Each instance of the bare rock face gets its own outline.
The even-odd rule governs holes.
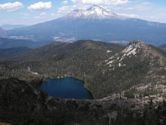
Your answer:
[[[134,42],[129,45],[134,46],[132,47],[136,48],[136,50],[144,56],[149,58],[150,59],[154,61],[158,61],[158,62],[161,66],[166,59],[166,57],[164,57],[164,55],[159,52],[161,51],[158,51],[158,49],[150,45],[145,44],[144,42],[138,41],[139,42]]]
[[[118,63],[120,68],[120,66],[124,66],[120,63],[123,62],[125,60],[127,60],[131,58],[136,58],[134,59],[139,58],[140,60],[144,60],[146,59],[152,64],[150,65],[154,65],[154,63],[160,65],[160,66],[165,65],[166,61],[166,58],[163,53],[162,55],[157,49],[150,45],[148,45],[141,41],[133,41],[135,42],[130,42],[127,47],[120,52],[115,54],[115,55],[112,56],[107,60],[106,61],[108,65],[114,63],[112,62],[116,62],[117,65]],[[124,65],[125,67],[126,65],[126,64]]]

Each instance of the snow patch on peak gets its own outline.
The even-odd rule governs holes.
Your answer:
[[[95,14],[99,16],[104,16],[102,15],[107,16],[112,16],[110,15],[115,16],[116,14],[110,11],[109,11],[102,7],[95,5],[91,7],[86,10],[90,12],[93,14]]]
[[[77,18],[110,18],[110,17],[114,18],[119,16],[115,13],[100,6],[94,5],[92,6],[88,7],[90,8],[82,9],[76,9],[69,13],[68,16],[68,17]]]

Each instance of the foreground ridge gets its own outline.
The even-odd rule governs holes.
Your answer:
[[[67,124],[71,125],[76,124],[85,125],[89,125],[93,124],[102,125],[110,124],[115,125],[142,125],[143,123],[157,125],[157,124],[164,125],[166,120],[164,114],[166,107],[166,103],[164,102],[153,103],[153,99],[151,99],[145,104],[140,105],[138,100],[135,99],[127,100],[120,98],[115,98],[95,100],[86,100],[82,101],[76,100],[61,100],[50,97],[48,97],[44,94],[37,90],[35,86],[38,86],[40,83],[40,81],[33,81],[28,83],[24,81],[21,81],[17,79],[8,79],[4,80],[0,80],[0,102],[1,100],[0,107],[0,112],[1,110],[0,119],[4,122],[20,125],[22,124],[26,125],[30,124],[37,125],[46,125],[44,124],[50,125],[55,124],[60,125]],[[9,91],[4,91],[7,89]]]

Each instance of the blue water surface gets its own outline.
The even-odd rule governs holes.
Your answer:
[[[84,87],[84,82],[80,80],[70,77],[65,77],[67,78],[57,79],[49,79],[43,82],[41,86],[41,90],[46,93],[50,96],[58,97],[62,98],[71,99],[93,99],[93,97],[91,93]]]

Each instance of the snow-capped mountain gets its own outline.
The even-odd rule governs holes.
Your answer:
[[[76,18],[112,18],[119,17],[117,14],[111,11],[99,6],[95,5],[91,6],[85,9],[76,9],[70,12],[67,16],[67,17]]]
[[[151,22],[144,20],[133,18],[124,17],[119,14],[117,14],[104,8],[99,6],[94,5],[85,9],[79,9],[71,11],[71,12],[63,17],[57,19],[42,23],[26,27],[8,31],[9,36],[13,38],[14,37],[16,38],[21,36],[22,37],[33,39],[33,40],[41,42],[55,41],[55,38],[59,38],[64,39],[73,38],[76,40],[83,40],[87,39],[92,40],[109,41],[126,41],[139,40],[146,41],[151,44],[160,45],[164,43],[165,43],[166,38],[165,34],[166,30],[166,24],[163,23]]]

